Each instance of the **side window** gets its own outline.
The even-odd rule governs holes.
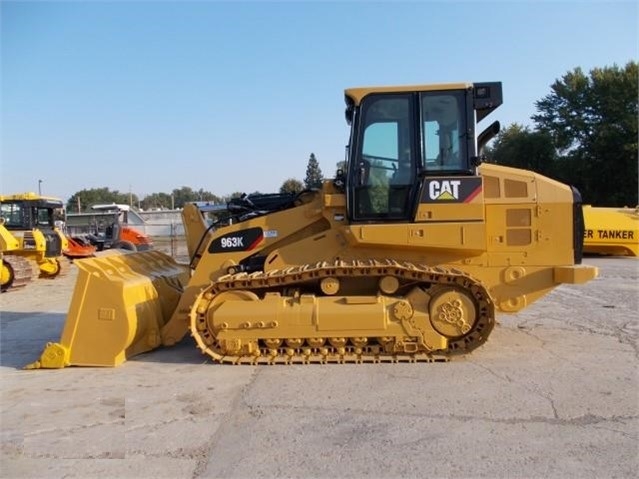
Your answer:
[[[40,226],[52,226],[53,224],[53,220],[52,216],[47,208],[37,208],[37,225]]]
[[[361,132],[355,175],[355,210],[357,218],[404,218],[409,210],[407,202],[410,192],[415,181],[415,166],[411,149],[413,142],[413,134],[410,120],[411,116],[410,96],[404,95],[389,95],[370,100],[363,106]]]
[[[464,99],[459,93],[443,93],[435,92],[433,93],[424,93],[421,100],[422,104],[423,145],[424,149],[423,156],[426,170],[437,171],[462,169],[466,163],[465,145],[462,140],[465,134]]]

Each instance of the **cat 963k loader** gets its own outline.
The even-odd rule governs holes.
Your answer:
[[[351,127],[346,167],[318,190],[304,191],[297,195],[246,196],[227,204],[227,214],[209,226],[197,204],[186,205],[183,216],[191,262],[186,268],[160,252],[143,252],[77,261],[80,272],[60,342],[48,344],[39,360],[28,367],[63,367],[69,365],[115,366],[130,357],[163,345],[172,346],[189,332],[202,352],[221,363],[275,363],[432,361],[470,352],[486,342],[494,326],[496,312],[514,313],[526,307],[562,283],[583,283],[596,277],[597,269],[581,263],[584,229],[580,194],[569,186],[528,171],[482,163],[481,149],[500,129],[497,121],[479,133],[475,126],[502,103],[501,82],[346,89],[346,118]]]

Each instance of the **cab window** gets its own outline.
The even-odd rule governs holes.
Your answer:
[[[35,216],[37,219],[37,226],[53,226],[53,215],[51,210],[47,208],[37,208],[36,211],[37,215]]]
[[[465,141],[466,123],[463,92],[425,92],[421,97],[423,148],[424,167],[426,171],[454,171],[463,170],[466,165],[466,145]]]

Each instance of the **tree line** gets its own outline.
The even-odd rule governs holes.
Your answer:
[[[639,177],[638,164],[639,71],[637,62],[629,62],[624,67],[614,66],[592,69],[587,75],[580,67],[568,72],[550,86],[550,93],[535,103],[536,113],[531,117],[534,125],[526,126],[516,123],[506,126],[484,151],[485,161],[533,171],[577,187],[581,192],[584,203],[600,206],[634,206],[638,204]],[[219,196],[209,191],[182,186],[169,193],[153,193],[140,199],[137,195],[101,188],[78,191],[68,200],[67,211],[85,211],[93,204],[114,202],[128,204],[147,210],[181,208],[188,202],[203,201],[222,203],[243,193],[238,192],[228,196]],[[280,193],[296,193],[305,189],[322,187],[323,175],[316,156],[311,152],[304,179],[288,178],[281,184]]]
[[[500,132],[491,147],[486,149],[485,155],[490,162],[531,170],[577,187],[581,193],[584,203],[600,206],[636,206],[638,202],[639,177],[638,160],[639,71],[637,62],[629,62],[623,67],[616,66],[592,69],[587,75],[579,67],[565,74],[551,85],[551,92],[535,103],[537,113],[531,118],[535,124],[531,127],[513,123]]]
[[[66,206],[67,212],[87,212],[93,204],[126,204],[142,210],[167,209],[180,209],[188,202],[204,201],[222,205],[235,197],[239,197],[245,193],[237,192],[227,196],[219,196],[209,191],[203,189],[195,190],[187,186],[173,189],[170,193],[160,192],[150,194],[142,198],[131,192],[127,193],[109,189],[108,187],[84,189],[73,194],[68,200]],[[317,159],[311,152],[307,165],[305,177],[303,181],[293,178],[286,179],[280,188],[280,193],[298,193],[305,189],[320,188],[323,180],[322,172]],[[257,191],[250,194],[262,194]]]

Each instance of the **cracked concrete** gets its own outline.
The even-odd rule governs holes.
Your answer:
[[[240,478],[479,477],[565,478],[636,477],[639,473],[639,379],[637,374],[639,326],[639,261],[629,258],[590,258],[586,261],[600,267],[600,278],[584,286],[562,286],[516,316],[501,315],[488,343],[470,356],[445,363],[282,366],[264,367],[214,365],[199,353],[189,338],[172,348],[146,353],[115,369],[77,368],[55,371],[24,371],[18,368],[36,358],[45,342],[58,339],[76,274],[51,282],[39,282],[27,288],[0,296],[0,457],[2,478]]]

